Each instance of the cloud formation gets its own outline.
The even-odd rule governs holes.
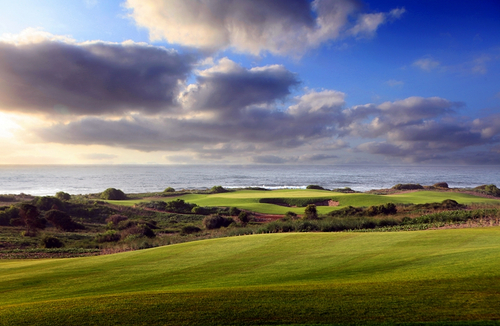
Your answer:
[[[140,112],[146,114],[153,114],[176,107],[176,96],[180,89],[180,83],[185,81],[196,59],[189,55],[182,55],[173,50],[136,43],[130,41],[119,44],[114,43],[96,42],[77,43],[69,39],[39,32],[22,34],[19,38],[0,41],[0,100],[3,110],[50,114],[91,115],[117,114],[127,112]]]
[[[396,8],[387,13],[362,13],[360,3],[356,0],[278,0],[271,1],[265,0],[240,1],[220,0],[201,1],[190,0],[127,0],[125,6],[131,11],[130,16],[140,26],[149,29],[151,40],[166,40],[167,42],[214,51],[232,48],[239,52],[244,52],[256,55],[267,51],[274,54],[284,55],[303,51],[327,41],[349,36],[360,37],[372,36],[381,25],[395,19],[399,19],[404,12],[404,8]]]

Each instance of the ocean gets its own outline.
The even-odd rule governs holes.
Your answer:
[[[424,185],[430,185],[440,182],[447,182],[450,187],[474,187],[484,184],[495,184],[500,187],[500,166],[454,166],[400,165],[396,166],[380,165],[173,165],[26,165],[20,166],[8,165],[0,165],[0,194],[10,194],[53,195],[60,190],[73,194],[81,194],[98,193],[110,187],[121,189],[126,193],[161,192],[168,186],[177,189],[203,189],[218,185],[228,188],[253,187],[262,187],[270,189],[293,188],[304,188],[312,183],[329,189],[349,187],[358,191],[366,191],[372,189],[389,188],[398,183],[418,183]]]

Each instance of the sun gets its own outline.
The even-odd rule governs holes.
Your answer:
[[[12,115],[10,115],[0,112],[0,138],[11,138],[14,136],[12,132],[13,130],[22,128],[15,122],[15,121]]]

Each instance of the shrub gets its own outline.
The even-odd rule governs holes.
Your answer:
[[[349,193],[355,193],[355,191],[348,187],[343,187],[345,188],[336,188],[331,190],[332,192]]]
[[[359,207],[348,206],[341,209],[332,211],[327,214],[328,216],[335,217],[340,217],[355,216],[359,216],[363,215],[364,211],[363,209]]]
[[[78,223],[74,222],[68,214],[60,210],[52,209],[45,214],[45,218],[52,224],[57,228],[64,231],[73,231],[76,229],[82,229],[85,227]]]
[[[64,243],[59,239],[57,237],[49,236],[45,236],[41,239],[41,243],[42,247],[47,248],[60,248],[64,247]]]
[[[389,215],[396,214],[397,210],[396,206],[392,203],[388,203],[384,205],[372,206],[371,206],[367,209],[365,213],[369,216],[380,215]]]
[[[322,190],[326,190],[324,188],[318,185],[309,185],[305,188],[308,189]]]
[[[299,223],[296,227],[296,231],[301,232],[305,232],[318,231],[319,229],[319,227],[315,224],[312,223],[308,221],[303,221],[305,222]]]
[[[106,200],[125,200],[128,198],[127,197],[123,191],[118,189],[113,188],[109,188],[100,194],[100,198]]]
[[[181,199],[177,199],[166,203],[165,210],[168,211],[179,213],[191,213],[193,208],[197,206],[198,205],[194,204],[188,203]]]
[[[484,186],[484,190],[487,194],[499,197],[500,195],[500,189],[497,188],[496,185],[492,184],[488,185],[486,185]]]
[[[66,201],[71,199],[71,195],[68,193],[61,191],[59,192],[57,192],[55,196],[57,198],[60,200],[62,200]]]
[[[216,229],[222,227],[226,227],[230,225],[233,221],[231,218],[225,218],[219,215],[212,215],[205,217],[202,222],[206,229]]]
[[[398,184],[394,186],[393,185],[392,189],[399,190],[408,190],[425,189],[419,184]]]
[[[435,184],[434,183],[433,187],[438,188],[449,188],[448,184],[445,182],[440,182]]]
[[[221,186],[213,186],[210,190],[211,193],[221,193],[228,192],[228,190],[227,190]]]
[[[181,232],[183,234],[189,234],[196,233],[201,231],[201,229],[195,226],[191,225],[187,225],[187,226],[182,227]]]
[[[163,191],[168,193],[172,192],[175,192],[175,189],[171,187],[168,187]]]
[[[45,211],[47,211],[53,209],[63,210],[65,207],[64,203],[58,198],[51,196],[45,196],[41,197],[37,197],[32,201],[33,205],[37,206],[40,210]]]
[[[122,221],[124,221],[128,219],[127,217],[122,215],[116,214],[110,216],[105,220],[107,223],[111,223],[116,226],[117,225]]]
[[[243,225],[246,225],[250,220],[249,214],[246,212],[243,211],[239,213],[238,218]]]
[[[305,209],[304,219],[317,219],[318,217],[316,205],[313,204],[309,204]]]
[[[115,242],[119,241],[121,237],[119,232],[113,230],[109,230],[103,234],[96,236],[96,241],[100,243],[107,242]]]
[[[19,210],[19,218],[15,218],[11,220],[11,224],[13,222],[18,225],[22,225],[26,227],[26,233],[30,235],[36,233],[36,229],[44,229],[46,224],[46,220],[39,217],[40,213],[37,207],[30,204],[25,203],[20,205]]]
[[[229,210],[229,215],[232,216],[238,216],[241,212],[241,210],[240,210],[236,207],[231,207]]]
[[[142,202],[138,204],[138,206],[152,209],[161,211],[165,211],[167,206],[167,203],[163,201],[152,201],[148,202]]]
[[[285,213],[285,217],[291,219],[297,219],[297,214],[291,211],[289,211]]]
[[[0,213],[0,226],[9,226],[11,220],[19,217],[19,210],[17,207],[13,206],[11,206]]]
[[[135,224],[131,224],[131,226],[121,231],[121,238],[124,239],[132,235],[138,236],[140,237],[145,236],[149,238],[152,238],[156,236],[156,235],[149,225],[145,223],[139,223]]]

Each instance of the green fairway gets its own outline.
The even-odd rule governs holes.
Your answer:
[[[500,200],[487,198],[456,192],[419,191],[401,194],[389,195],[379,195],[360,193],[340,193],[322,190],[314,190],[287,189],[283,190],[264,191],[246,190],[215,194],[192,194],[176,197],[184,200],[190,203],[194,203],[200,206],[238,207],[238,208],[260,213],[271,214],[284,214],[290,210],[301,215],[304,211],[304,207],[286,207],[273,204],[261,203],[258,201],[263,198],[322,198],[326,200],[332,199],[339,202],[339,206],[334,207],[322,206],[318,206],[318,212],[324,214],[336,209],[348,206],[368,206],[385,204],[391,202],[396,204],[400,203],[405,204],[411,203],[416,204],[421,204],[433,202],[440,202],[446,199],[452,199],[462,204],[477,203],[494,203],[499,204]],[[121,205],[134,205],[144,200],[128,200],[126,201],[108,201],[114,204]],[[162,200],[167,201],[174,200],[171,198],[163,198]]]
[[[466,229],[387,233],[290,233],[257,235],[207,240],[105,256],[65,259],[18,261],[0,261],[0,325],[68,325],[72,324],[119,325],[146,325],[159,324],[184,325],[317,324],[389,322],[483,321],[500,320],[500,228]]]

